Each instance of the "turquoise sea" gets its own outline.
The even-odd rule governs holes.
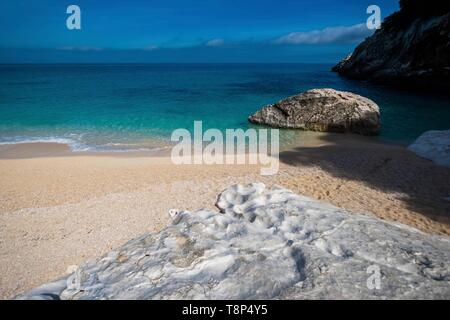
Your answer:
[[[380,106],[382,115],[382,132],[378,139],[403,144],[410,143],[425,131],[433,129],[450,129],[450,102],[448,97],[440,97],[393,90],[367,83],[344,79],[330,71],[331,64],[138,64],[108,65],[104,64],[42,65],[0,65],[0,145],[25,141],[52,141],[69,143],[74,150],[120,151],[134,149],[152,149],[168,143],[172,130],[179,128],[192,129],[194,120],[203,120],[203,128],[249,128],[247,117],[261,107],[309,89],[327,87],[354,92],[373,99]]]

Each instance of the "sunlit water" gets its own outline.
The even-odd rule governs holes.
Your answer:
[[[363,82],[347,80],[330,71],[331,65],[321,64],[147,64],[139,65],[0,65],[0,144],[28,141],[50,141],[68,143],[75,150],[117,151],[154,149],[167,145],[172,131],[178,128],[193,129],[194,120],[203,120],[203,129],[249,128],[248,116],[263,106],[309,89],[326,87],[354,92],[372,99],[380,106],[382,115],[382,132],[378,139],[404,144],[411,142],[425,131],[433,129],[448,129],[450,122],[450,104],[448,98],[395,91]],[[302,137],[302,133],[282,132],[282,144],[287,144]],[[306,140],[309,136],[304,132],[303,136]]]

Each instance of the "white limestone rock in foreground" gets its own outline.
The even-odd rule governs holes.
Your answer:
[[[416,153],[420,156],[431,160],[440,165],[445,166],[450,166],[450,130],[446,130],[440,131],[435,130],[431,131],[428,131],[424,133],[412,144],[407,148]]]
[[[246,186],[231,186],[218,197],[217,206],[222,213],[203,210],[192,212],[172,212],[173,224],[157,233],[149,233],[129,242],[122,247],[93,262],[85,264],[67,278],[40,287],[20,297],[24,299],[279,299],[367,299],[401,298],[450,299],[450,238],[427,235],[405,226],[385,222],[372,217],[354,214],[328,204],[297,195],[282,188],[267,188],[262,184],[257,183]],[[368,289],[367,281],[371,274],[366,271],[371,266],[379,267],[381,272],[381,289]]]

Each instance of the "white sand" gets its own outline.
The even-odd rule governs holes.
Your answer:
[[[141,155],[72,155],[65,146],[44,144],[5,146],[0,147],[0,237],[0,298],[8,298],[63,275],[68,267],[97,257],[148,231],[158,231],[168,223],[168,209],[175,208],[190,210],[212,207],[219,192],[234,183],[265,182],[268,186],[279,184],[296,192],[316,199],[328,201],[340,207],[358,211],[365,211],[384,219],[401,222],[430,233],[450,234],[449,202],[443,199],[449,194],[450,169],[437,166],[431,162],[420,158],[403,148],[367,143],[325,140],[322,148],[305,148],[282,154],[280,172],[277,176],[261,177],[257,166],[174,166],[166,157],[145,157]]]

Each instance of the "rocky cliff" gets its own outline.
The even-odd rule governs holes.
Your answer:
[[[351,55],[347,57],[332,69],[345,77],[368,80],[385,84],[427,90],[448,92],[450,88],[450,1],[432,0],[427,1],[419,0],[402,0],[400,4],[401,10],[386,18],[381,28],[359,45]]]

